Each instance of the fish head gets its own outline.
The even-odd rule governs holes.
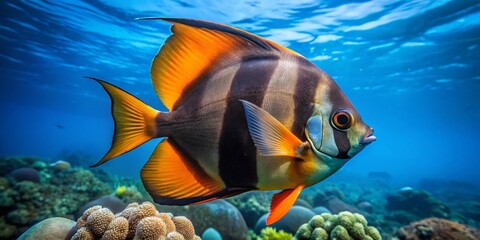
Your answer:
[[[305,130],[306,136],[316,157],[332,167],[338,168],[342,166],[345,162],[353,157],[377,138],[373,135],[373,128],[364,123],[359,113],[334,81],[330,79],[331,80],[322,91],[319,92],[314,105],[313,115],[308,119]]]

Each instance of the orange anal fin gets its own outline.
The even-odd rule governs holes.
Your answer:
[[[304,186],[300,185],[293,189],[288,189],[278,193],[273,196],[271,205],[270,209],[270,213],[266,221],[266,225],[270,225],[276,222],[282,218],[291,208],[295,202],[298,197]]]
[[[170,139],[164,139],[157,147],[147,163],[143,168],[141,172],[141,177],[146,189],[157,203],[171,205],[183,205],[203,201],[217,197],[225,188],[224,184],[213,179],[195,162],[196,160],[189,158],[179,150],[174,141]]]
[[[280,122],[267,112],[259,107],[245,100],[240,100],[243,104],[250,134],[260,155],[267,156],[278,156],[301,157],[297,149],[302,146],[302,142]]]

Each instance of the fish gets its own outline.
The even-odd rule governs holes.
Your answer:
[[[294,204],[302,189],[317,183],[330,176],[369,144],[376,140],[371,127],[364,123],[360,115],[333,79],[322,70],[297,52],[266,39],[243,30],[225,25],[207,21],[179,18],[145,18],[141,20],[162,20],[171,24],[171,34],[152,61],[150,72],[152,84],[159,98],[168,111],[158,111],[124,90],[98,78],[90,77],[101,85],[110,97],[115,128],[111,147],[102,159],[91,167],[96,167],[155,138],[163,138],[141,170],[141,179],[146,189],[156,203],[167,205],[185,205],[202,203],[233,196],[250,191],[281,190],[273,195],[269,214],[265,223],[270,225],[282,218]]]

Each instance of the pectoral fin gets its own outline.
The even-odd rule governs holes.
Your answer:
[[[293,189],[288,189],[278,193],[273,196],[269,215],[267,218],[266,225],[270,225],[276,222],[282,218],[291,208],[295,202],[304,186],[300,185]]]
[[[267,156],[281,156],[300,157],[298,153],[297,149],[302,143],[300,140],[276,119],[266,111],[251,103],[244,100],[240,100],[243,104],[246,116],[249,132],[260,155]]]

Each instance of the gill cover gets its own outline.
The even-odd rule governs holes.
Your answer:
[[[322,145],[323,124],[322,118],[320,115],[316,115],[312,117],[307,121],[306,134],[306,136],[313,146],[314,147],[314,151],[316,152],[320,151],[321,143]]]

